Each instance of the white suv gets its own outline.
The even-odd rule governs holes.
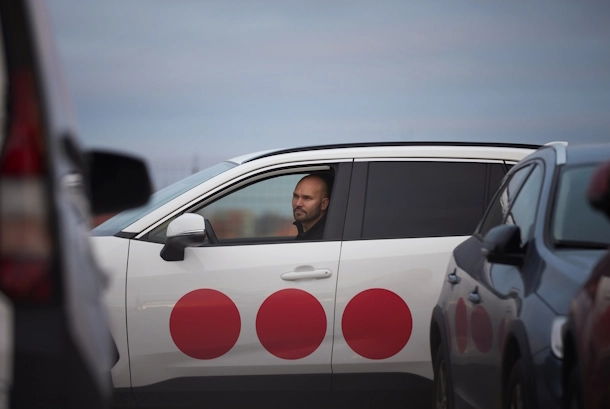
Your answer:
[[[119,214],[92,231],[97,258],[113,278],[107,298],[111,313],[112,331],[121,356],[113,371],[114,387],[144,405],[168,393],[175,402],[208,402],[213,391],[311,391],[326,392],[398,387],[416,402],[428,403],[432,372],[429,344],[429,317],[439,295],[451,250],[473,232],[508,168],[533,151],[536,146],[524,145],[469,143],[368,143],[299,148],[243,156],[206,169],[156,193],[147,207]],[[291,200],[296,183],[306,174],[318,174],[329,182],[331,194],[323,240],[297,241]],[[161,257],[171,247],[172,257]],[[207,240],[201,241],[204,230]]]

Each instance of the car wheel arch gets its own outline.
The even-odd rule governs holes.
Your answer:
[[[438,348],[443,342],[443,340],[447,341],[446,340],[445,324],[443,320],[443,314],[442,309],[438,306],[436,306],[433,311],[431,318],[429,340],[430,338],[430,350],[433,363],[435,358]]]
[[[526,379],[525,385],[533,385],[533,368],[531,368],[530,350],[525,328],[522,322],[515,320],[509,325],[507,331],[502,354],[501,379],[501,388],[500,392],[502,396],[502,403],[505,399],[504,395],[511,373],[512,369],[515,363],[520,359],[524,367],[524,371]],[[524,392],[529,400],[533,399],[532,391],[528,388]]]

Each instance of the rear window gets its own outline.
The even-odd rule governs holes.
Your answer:
[[[471,235],[483,214],[485,203],[487,164],[463,162],[371,162],[369,167],[362,235],[365,239],[456,236]]]

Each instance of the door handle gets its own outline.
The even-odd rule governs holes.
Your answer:
[[[476,290],[470,293],[469,292],[468,298],[470,302],[477,304],[481,302],[481,298],[479,294],[478,293],[478,289],[474,289]]]
[[[458,277],[456,273],[456,269],[454,269],[454,271],[450,274],[449,274],[447,279],[449,283],[453,284],[453,285],[457,284],[461,281],[460,277]]]
[[[319,269],[321,270],[305,271],[295,271],[281,274],[281,278],[286,281],[293,281],[303,279],[322,279],[331,278],[332,274],[331,270],[327,269]]]

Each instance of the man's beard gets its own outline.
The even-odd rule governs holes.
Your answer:
[[[313,213],[306,213],[305,210],[301,209],[294,209],[293,211],[293,215],[295,220],[302,223],[311,221],[315,220],[320,216],[321,212],[321,208],[316,208]],[[298,216],[296,212],[297,210],[301,210],[302,214],[301,212]]]

